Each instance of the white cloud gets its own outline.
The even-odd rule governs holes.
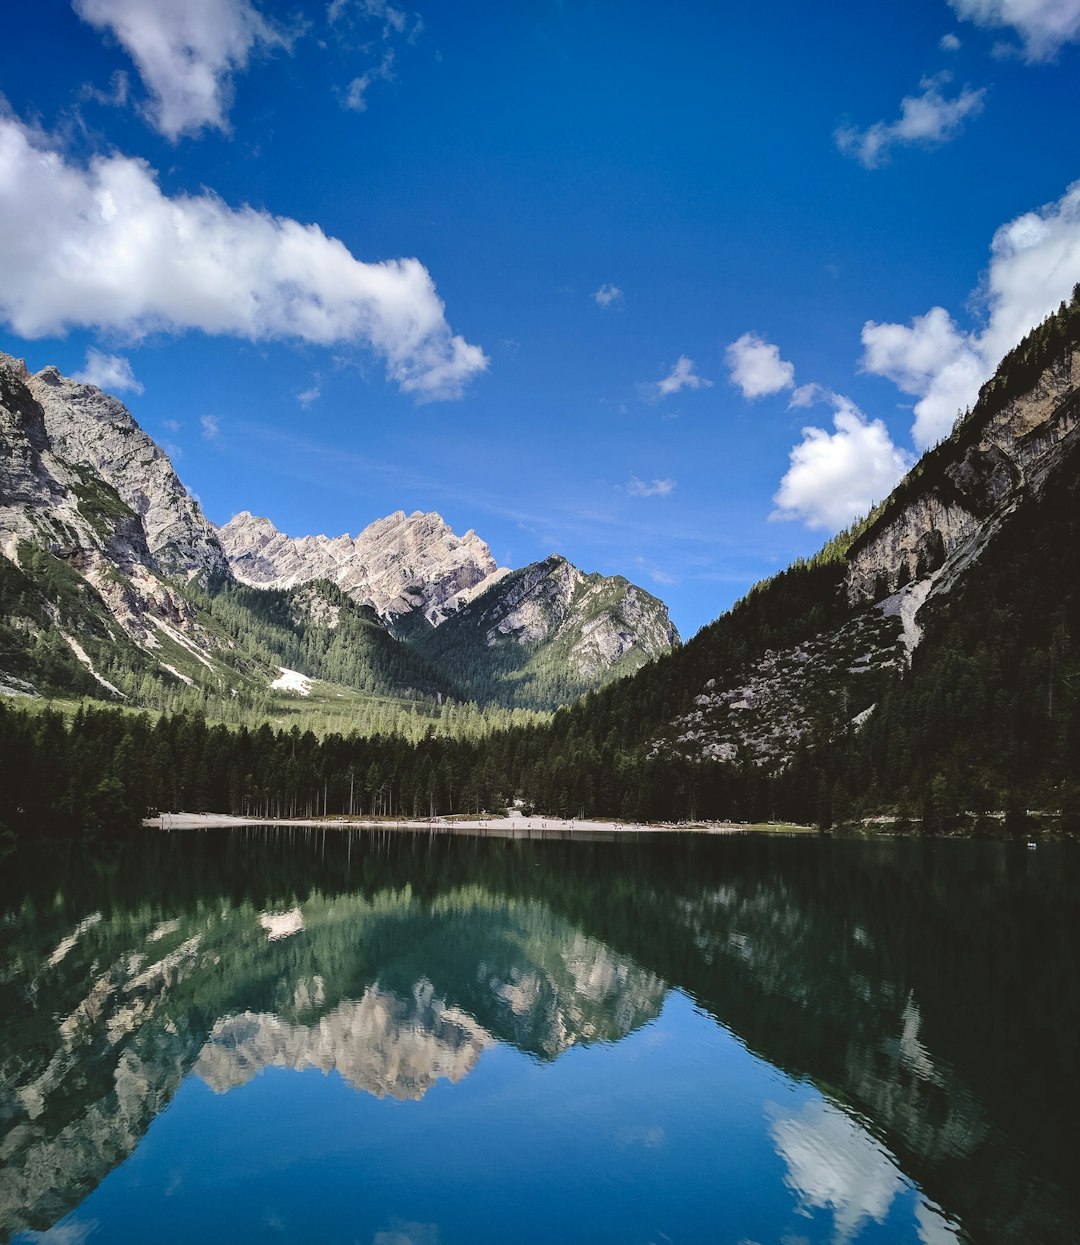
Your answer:
[[[604,283],[594,292],[593,297],[597,304],[604,309],[620,304],[624,297],[623,290],[611,283]]]
[[[179,432],[182,427],[182,423],[174,419],[165,419],[163,422],[163,426],[169,431],[175,433]]]
[[[861,1124],[825,1099],[806,1102],[797,1113],[770,1103],[766,1108],[771,1136],[777,1153],[787,1167],[785,1183],[800,1197],[804,1211],[825,1210],[833,1212],[833,1245],[839,1245],[859,1238],[868,1221],[884,1224],[895,1199],[910,1190],[893,1157]],[[958,1235],[937,1208],[920,1197],[914,1207],[915,1227],[922,1245],[954,1245]]]
[[[696,390],[713,387],[712,381],[702,377],[695,372],[693,360],[684,355],[679,357],[671,372],[652,387],[656,397],[661,398],[671,396],[685,389]]]
[[[220,435],[220,418],[212,415],[203,415],[200,420],[203,438],[210,441],[215,441],[219,439]]]
[[[108,107],[125,107],[129,101],[130,87],[127,73],[122,70],[117,70],[110,77],[110,88],[107,92],[88,83],[83,86],[80,93],[82,97]]]
[[[331,25],[338,23],[344,17],[349,16],[383,23],[382,36],[386,40],[396,36],[406,36],[409,42],[415,42],[424,29],[424,22],[419,14],[413,13],[411,17],[403,10],[385,0],[332,0],[327,10],[328,19]]]
[[[992,28],[1011,27],[1021,36],[1026,57],[1030,62],[1051,60],[1064,44],[1080,40],[1080,0],[950,0],[950,4],[960,18],[969,20],[980,26]]]
[[[328,19],[332,24],[338,22],[349,10],[354,11],[366,18],[381,21],[383,25],[383,36],[388,38],[392,34],[404,33],[407,23],[407,14],[386,0],[333,0],[328,9]]]
[[[958,135],[966,118],[982,111],[985,90],[966,87],[953,99],[945,98],[940,89],[948,79],[947,73],[920,81],[921,94],[902,98],[900,118],[891,122],[879,121],[864,130],[851,126],[841,126],[833,135],[839,149],[857,159],[867,168],[875,168],[886,162],[892,146],[918,144],[929,146],[945,143]]]
[[[365,112],[368,106],[368,93],[373,84],[379,81],[394,82],[395,49],[388,44],[403,39],[414,44],[424,29],[423,19],[417,14],[409,15],[402,9],[386,0],[333,0],[326,11],[330,25],[339,27],[338,33],[362,23],[378,22],[382,26],[381,37],[385,46],[380,61],[353,79],[339,96],[342,106],[352,111]],[[365,36],[361,50],[370,53],[377,45]]]
[[[342,99],[342,106],[349,110],[363,112],[367,110],[367,91],[376,80],[393,81],[394,49],[387,49],[380,64],[370,69],[350,82]]]
[[[632,475],[625,488],[625,492],[630,496],[639,497],[668,496],[675,490],[676,482],[672,479],[654,479],[648,483]]]
[[[800,386],[794,390],[788,404],[788,409],[796,409],[805,408],[827,399],[831,395],[829,391],[815,381]]]
[[[76,13],[95,28],[110,31],[135,62],[144,83],[153,98],[147,110],[152,124],[170,140],[208,128],[227,129],[226,114],[230,103],[233,73],[246,67],[253,51],[290,46],[290,37],[256,10],[249,0],[109,0],[71,0]]]
[[[31,338],[61,334],[73,326],[96,327],[138,339],[151,332],[196,330],[254,340],[299,340],[325,346],[349,344],[366,346],[385,359],[388,375],[401,389],[423,401],[458,396],[464,384],[489,365],[481,349],[452,334],[429,272],[415,257],[368,264],[353,257],[343,243],[313,226],[246,207],[234,210],[210,192],[166,198],[146,163],[117,155],[93,158],[87,167],[68,161],[16,120],[0,116],[0,316],[20,337]]]
[[[1076,182],[1058,202],[1025,214],[997,229],[991,244],[991,263],[980,293],[988,309],[985,328],[971,334],[958,329],[947,311],[937,306],[907,325],[868,321],[862,332],[864,370],[891,379],[905,392],[918,396],[913,437],[917,445],[924,448],[949,433],[958,411],[975,404],[980,385],[991,375],[1002,357],[1066,298],[1080,279],[1080,183]]]
[[[837,531],[868,512],[874,504],[888,494],[911,465],[911,456],[893,444],[886,426],[879,420],[868,421],[855,405],[840,395],[829,395],[835,409],[833,434],[812,425],[802,429],[803,440],[791,450],[789,467],[774,498],[777,508],[772,517],[779,519],[799,519],[809,527]]]
[[[862,330],[863,366],[870,373],[887,377],[906,393],[923,397],[915,407],[914,442],[924,448],[949,432],[959,411],[971,404],[985,376],[985,367],[971,339],[957,329],[948,313],[942,307],[935,307],[923,316],[914,318],[911,325],[867,323]]]
[[[961,40],[953,33],[950,32],[943,35],[939,43],[940,49],[944,51],[957,51],[961,46]]]
[[[746,399],[754,399],[775,394],[794,386],[795,365],[781,359],[779,348],[752,332],[747,332],[725,348],[731,381],[739,388]]]
[[[135,377],[128,359],[119,355],[109,355],[91,347],[87,350],[85,367],[79,372],[75,373],[74,379],[82,383],[93,385],[103,390],[113,393],[128,391],[141,395],[144,391],[143,385]]]
[[[894,1161],[860,1125],[826,1101],[810,1101],[796,1114],[772,1108],[770,1130],[777,1152],[788,1167],[786,1182],[798,1193],[807,1208],[833,1211],[836,1242],[846,1242],[858,1236],[868,1219],[883,1224],[894,1199],[906,1186]]]
[[[297,399],[304,408],[309,406],[321,396],[321,389],[317,384],[310,388],[297,394]]]

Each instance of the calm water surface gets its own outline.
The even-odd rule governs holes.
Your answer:
[[[317,1242],[321,1245],[477,1245],[482,1242],[817,1243],[1076,1242],[1080,1237],[1080,854],[1069,845],[1026,848],[1003,844],[675,838],[606,844],[517,842],[270,830],[144,834],[91,848],[56,845],[0,860],[0,1241],[106,1245],[131,1242]]]

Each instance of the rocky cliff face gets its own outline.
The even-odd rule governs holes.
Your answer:
[[[206,580],[227,573],[227,561],[214,529],[177,476],[168,457],[140,427],[122,402],[94,387],[65,378],[52,366],[24,379],[29,392],[40,405],[52,451],[68,463],[90,468],[111,486],[142,523],[146,541],[159,569],[168,574]]]
[[[165,571],[199,574],[224,563],[224,557],[197,510],[167,501],[168,477],[182,490],[166,459],[120,405],[93,388],[62,380],[52,368],[32,377],[21,360],[0,355],[0,552],[39,587],[38,615],[26,611],[2,620],[30,643],[43,624],[51,626],[106,693],[115,696],[118,690],[98,670],[94,658],[131,644],[145,656],[148,667],[175,674],[177,648],[213,668],[209,655],[217,645],[199,622],[195,608],[171,583]],[[146,515],[157,516],[157,553],[148,538]],[[137,484],[146,463],[145,485]],[[165,481],[161,492],[152,481]]]
[[[1038,491],[1050,470],[1076,440],[1080,411],[1080,350],[1073,349],[1045,369],[1027,392],[1001,405],[977,406],[946,441],[925,456],[887,502],[864,534],[853,545],[848,556],[848,594],[854,603],[879,600],[910,582],[928,578],[949,562],[959,570],[978,553],[1024,495]]]
[[[219,535],[236,578],[255,586],[284,588],[319,578],[330,580],[360,603],[373,607],[382,617],[395,618],[418,611],[433,625],[507,573],[498,568],[488,546],[471,530],[459,538],[437,513],[415,512],[407,517],[401,510],[371,524],[354,538],[346,534],[331,539],[323,535],[291,538],[278,530],[270,520],[243,511],[221,529]]]

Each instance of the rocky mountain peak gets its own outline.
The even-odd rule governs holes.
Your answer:
[[[15,377],[25,383],[29,378],[30,374],[25,359],[12,356],[0,351],[0,367],[13,373]]]
[[[204,581],[228,573],[227,561],[214,529],[177,476],[168,457],[139,426],[130,412],[118,399],[93,386],[64,377],[55,367],[49,366],[27,379],[25,384],[44,412],[45,427],[54,453],[63,461],[92,468],[142,521],[150,551],[163,570],[187,578],[198,577]]]
[[[395,618],[419,611],[433,626],[507,572],[499,569],[486,543],[471,530],[458,537],[438,513],[415,510],[410,516],[399,510],[366,526],[355,538],[347,534],[332,538],[322,535],[291,538],[280,531],[269,519],[241,512],[220,530],[220,538],[236,578],[255,586],[285,588],[317,578],[328,579],[360,603],[373,607],[382,617]]]

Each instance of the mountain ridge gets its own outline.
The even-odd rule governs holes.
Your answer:
[[[83,695],[89,692],[154,708],[195,704],[195,693],[222,712],[235,700],[256,713],[283,666],[297,660],[308,666],[297,673],[325,680],[328,670],[354,681],[345,690],[415,699],[474,699],[486,705],[547,710],[640,664],[627,650],[657,651],[657,634],[677,639],[662,602],[652,596],[637,612],[642,641],[619,607],[633,586],[613,578],[611,625],[625,634],[624,647],[592,641],[593,660],[580,663],[572,680],[519,694],[519,684],[501,684],[484,668],[486,649],[473,653],[467,686],[450,670],[436,668],[440,653],[424,649],[424,636],[482,598],[487,610],[498,609],[498,587],[511,576],[473,529],[458,537],[437,513],[399,511],[371,523],[356,536],[288,538],[267,519],[242,511],[219,530],[206,518],[163,452],[118,399],[62,375],[51,365],[32,375],[23,360],[0,354],[0,551],[0,688],[13,695],[35,695],[38,690]],[[548,627],[509,635],[521,665],[527,665],[546,644],[561,643],[571,604]],[[293,594],[289,602],[249,595],[277,590]],[[346,598],[348,626],[333,636]]]

